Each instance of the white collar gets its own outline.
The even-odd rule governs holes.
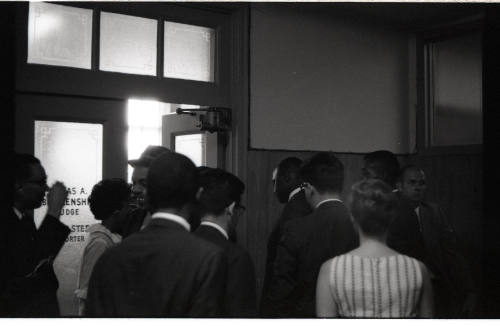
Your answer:
[[[189,232],[190,230],[190,226],[188,222],[183,218],[177,215],[169,213],[163,212],[157,212],[152,215],[152,219],[156,218],[160,218],[172,221],[177,223],[181,225]]]
[[[222,233],[227,240],[229,240],[229,237],[225,229],[223,228],[219,225],[213,222],[207,221],[203,221],[202,220],[201,225],[205,225],[210,226],[214,228],[215,228]]]
[[[298,187],[296,188],[291,192],[290,193],[288,199],[288,203],[292,198],[292,197],[296,195],[296,194],[300,192],[301,188],[302,187]]]
[[[329,198],[331,199],[326,199],[322,201],[321,201],[317,204],[315,208],[317,208],[321,205],[326,202],[334,201],[343,202],[340,199],[336,198]]]
[[[22,219],[23,215],[16,207],[13,207],[13,210],[16,215],[19,219],[20,220]]]

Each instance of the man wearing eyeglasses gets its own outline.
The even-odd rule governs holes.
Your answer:
[[[16,317],[59,317],[59,311],[56,293],[58,286],[58,282],[53,269],[53,262],[71,230],[59,220],[67,195],[67,190],[63,183],[57,182],[49,189],[47,185],[47,176],[39,160],[32,155],[26,154],[16,154],[14,160],[14,180],[13,205],[9,212],[2,218],[2,243],[1,254],[2,284],[0,284],[0,311],[3,316]],[[33,209],[41,207],[47,190],[47,213],[39,227],[34,224]]]
[[[238,219],[244,211],[245,207],[240,204],[240,199],[245,187],[242,181],[235,176],[223,170],[207,168],[201,171],[199,176],[200,190],[198,197],[202,216],[200,226],[196,229],[195,234],[204,239],[222,248],[228,260],[227,278],[223,303],[222,316],[241,318],[256,317],[257,313],[256,304],[256,289],[255,268],[248,252],[243,248],[230,240],[230,234],[235,231]]]

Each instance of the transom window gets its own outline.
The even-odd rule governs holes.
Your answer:
[[[99,19],[100,30],[92,31],[93,9],[85,9],[56,4],[37,2],[30,2],[28,37],[28,63],[70,67],[92,70],[92,37],[99,37],[98,70],[104,71],[208,82],[215,82],[216,32],[213,28],[108,12],[100,12]],[[162,32],[163,52],[158,51],[159,44],[158,31]],[[157,63],[162,62],[164,71],[158,71]],[[163,24],[163,30],[158,29],[159,23]]]

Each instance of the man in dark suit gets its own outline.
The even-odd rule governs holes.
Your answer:
[[[53,269],[53,262],[71,230],[58,219],[67,197],[66,187],[58,181],[48,190],[46,173],[39,160],[30,154],[15,154],[13,206],[6,211],[1,222],[2,237],[1,260],[2,278],[0,286],[0,315],[12,317],[59,317],[59,310],[56,293],[58,286],[58,281]],[[39,227],[34,224],[33,209],[40,207],[47,191],[49,190],[47,197],[47,213]]]
[[[202,190],[199,195],[199,201],[202,214],[201,225],[196,229],[195,234],[223,249],[228,261],[228,270],[222,316],[242,318],[256,317],[257,313],[255,268],[248,252],[243,248],[230,240],[229,234],[235,230],[238,219],[244,208],[240,203],[241,197],[245,187],[242,181],[235,176],[220,169],[206,169],[200,173],[200,186]]]
[[[104,253],[95,265],[89,284],[86,307],[86,316],[117,317],[212,317],[219,316],[226,277],[227,263],[221,249],[214,245],[190,233],[189,216],[189,203],[194,199],[198,189],[198,174],[195,166],[186,156],[172,152],[161,155],[153,161],[148,171],[146,183],[147,191],[146,202],[152,214],[152,220],[144,229],[131,235],[115,247]]]
[[[456,318],[471,317],[474,312],[476,303],[476,290],[468,264],[461,252],[456,235],[439,206],[424,200],[426,189],[426,180],[424,171],[414,165],[408,165],[402,169],[397,185],[400,196],[395,219],[391,225],[387,241],[389,246],[402,253],[422,261],[431,271],[434,290],[437,317],[446,318]]]
[[[305,197],[304,192],[300,187],[302,180],[300,173],[301,159],[294,157],[288,157],[281,161],[273,172],[273,190],[279,202],[285,205],[280,216],[276,222],[268,239],[267,248],[266,265],[264,282],[260,307],[260,313],[262,317],[277,317],[277,312],[273,304],[273,300],[268,298],[270,283],[273,278],[273,274],[278,244],[282,236],[284,224],[292,219],[305,216],[313,212]]]
[[[354,249],[358,244],[358,239],[346,207],[339,198],[342,190],[344,175],[343,165],[332,152],[321,152],[312,156],[301,168],[300,172],[304,181],[303,186],[306,198],[314,211],[308,216],[291,220],[285,225],[283,235],[279,244],[277,254],[274,271],[274,277],[271,285],[269,298],[272,299],[280,317],[310,318],[315,316],[315,286],[321,265],[328,259]]]

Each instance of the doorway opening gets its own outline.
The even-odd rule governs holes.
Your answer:
[[[197,166],[206,164],[204,158],[206,150],[205,142],[203,137],[199,137],[193,136],[176,139],[175,148],[171,148],[170,144],[164,144],[162,140],[162,120],[164,115],[176,115],[176,108],[196,109],[201,107],[196,105],[165,103],[160,101],[140,99],[129,99],[127,102],[127,156],[129,160],[138,158],[148,145],[155,145],[164,146],[183,154],[189,157]],[[127,175],[128,182],[131,182],[131,177],[133,170],[131,166],[128,166]]]

